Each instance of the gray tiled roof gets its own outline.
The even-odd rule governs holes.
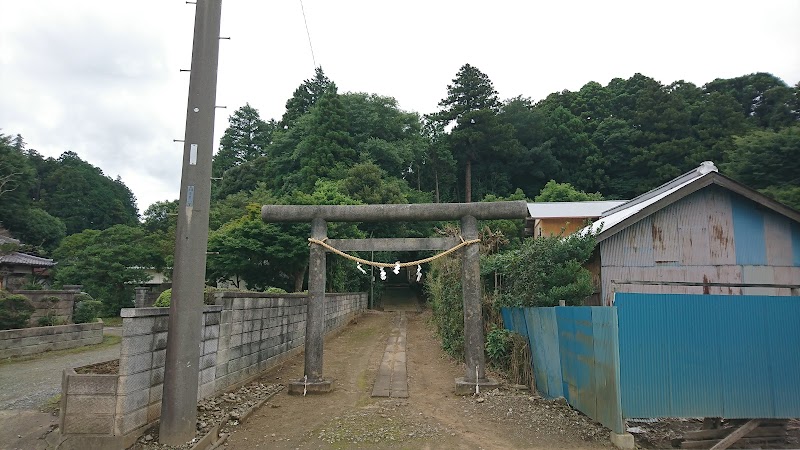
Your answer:
[[[51,267],[55,265],[55,262],[51,259],[43,258],[19,252],[13,252],[7,255],[0,255],[0,264],[17,265],[24,265],[38,267]]]
[[[1,235],[0,236],[0,244],[20,244],[20,241],[16,239],[7,236]]]

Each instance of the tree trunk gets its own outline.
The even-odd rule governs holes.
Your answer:
[[[467,157],[466,161],[465,176],[465,203],[471,203],[471,159]]]
[[[440,204],[439,180],[438,182],[438,170],[434,170],[435,178],[435,202]]]
[[[303,267],[303,268],[294,273],[294,292],[301,292],[303,289],[303,284],[305,276],[306,268],[307,267]]]

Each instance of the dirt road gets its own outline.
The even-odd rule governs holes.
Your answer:
[[[119,358],[119,343],[112,345],[100,345],[80,351],[72,350],[41,354],[32,359],[0,361],[0,421],[3,425],[0,429],[0,450],[11,449],[45,449],[47,445],[43,438],[58,422],[58,417],[49,412],[41,412],[39,409],[61,392],[62,370],[68,367],[76,367]],[[116,332],[110,329],[111,334]]]
[[[397,399],[374,398],[370,396],[389,332],[399,313],[369,312],[333,339],[326,341],[324,357],[324,375],[335,380],[335,391],[325,395],[302,397],[290,396],[284,391],[268,402],[242,425],[236,427],[226,443],[227,449],[340,449],[344,448],[409,449],[553,449],[558,448],[609,449],[608,431],[562,403],[542,399],[525,391],[503,390],[483,394],[479,397],[458,397],[453,394],[455,378],[464,375],[462,367],[443,353],[434,335],[429,313],[405,312],[407,319],[407,365],[409,398]],[[303,370],[303,360],[301,355],[290,360],[281,367],[266,374],[262,382],[284,383],[301,377]]]
[[[56,395],[60,394],[62,373],[63,369],[69,367],[76,367],[119,358],[119,344],[111,346],[104,346],[96,350],[77,352],[60,352],[56,354],[50,354],[46,353],[30,360],[8,362],[4,361],[0,362],[0,410],[12,410],[35,409]]]

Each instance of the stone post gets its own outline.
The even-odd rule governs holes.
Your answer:
[[[329,392],[332,388],[331,380],[323,380],[323,352],[325,320],[326,253],[320,245],[312,244],[310,248],[308,284],[309,293],[307,302],[305,345],[304,378],[289,384],[289,394],[322,393]],[[320,218],[314,218],[311,224],[311,236],[316,239],[323,240],[327,238],[327,222]]]
[[[134,305],[136,308],[140,308],[149,306],[153,306],[147,304],[147,296],[150,291],[150,287],[135,287],[134,290],[135,290]]]
[[[497,381],[487,379],[485,375],[485,361],[480,282],[480,247],[477,243],[466,247],[462,251],[462,288],[464,319],[465,353],[466,372],[464,378],[457,378],[455,382],[456,386],[455,390],[457,395],[464,395],[492,389],[498,386]],[[461,220],[461,229],[462,237],[466,240],[478,239],[477,219],[473,216],[464,216]]]

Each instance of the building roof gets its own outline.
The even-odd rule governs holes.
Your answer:
[[[741,195],[793,220],[800,222],[800,212],[795,210],[737,182],[718,173],[716,166],[710,161],[705,161],[695,169],[633,199],[603,213],[600,218],[579,232],[583,234],[590,230],[597,235],[597,242],[602,241],[659,210],[711,184],[715,184]]]
[[[554,218],[594,218],[601,217],[604,212],[627,202],[623,200],[614,200],[612,201],[591,201],[569,202],[542,202],[528,203],[527,205],[530,217],[535,219]]]
[[[16,239],[0,234],[0,244],[14,244],[19,245],[20,241]]]
[[[13,252],[7,255],[0,255],[0,264],[17,265],[22,265],[36,267],[51,267],[55,265],[55,262],[51,259],[43,258],[19,252]]]

